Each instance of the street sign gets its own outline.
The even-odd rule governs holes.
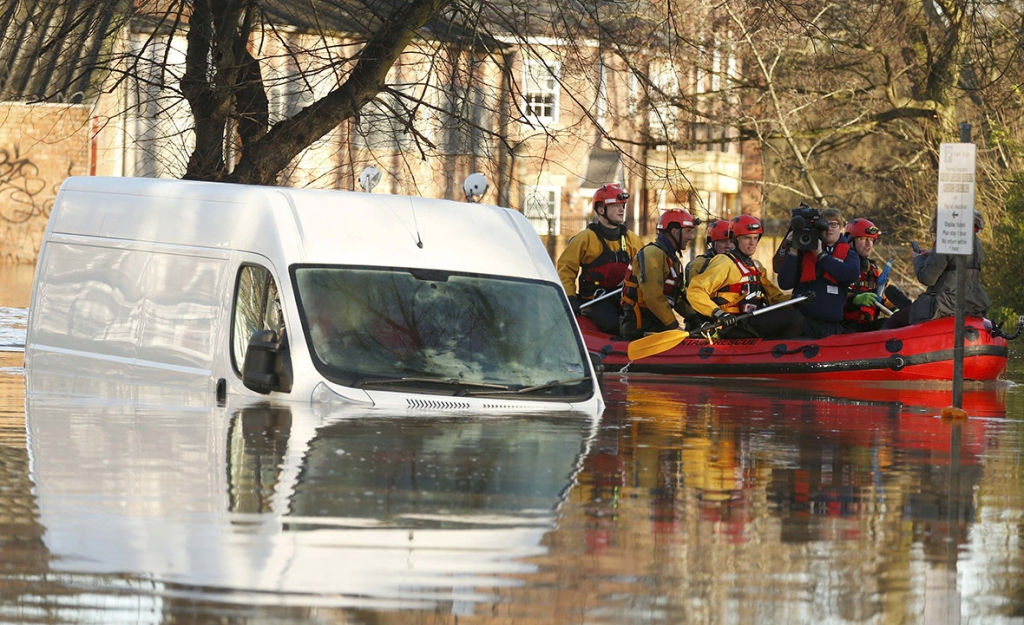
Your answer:
[[[939,178],[936,229],[936,253],[968,255],[973,254],[973,217],[975,200],[976,148],[974,143],[941,143],[940,149]]]

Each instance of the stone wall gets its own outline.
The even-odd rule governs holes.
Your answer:
[[[5,102],[0,104],[0,261],[8,263],[35,263],[51,207],[61,184],[70,175],[90,175],[90,113],[88,107],[71,105],[39,105]]]

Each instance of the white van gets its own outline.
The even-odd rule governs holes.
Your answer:
[[[54,203],[40,253],[30,307],[25,356],[26,373],[57,374],[94,385],[108,379],[211,394],[221,402],[232,396],[410,409],[599,412],[603,406],[597,378],[551,261],[529,222],[518,212],[493,206],[391,195],[135,178],[73,177],[64,182]]]

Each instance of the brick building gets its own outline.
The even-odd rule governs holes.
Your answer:
[[[761,156],[753,144],[738,141],[736,128],[712,126],[695,116],[684,117],[672,100],[684,97],[696,101],[720,90],[723,78],[738,77],[739,63],[724,47],[710,71],[684,66],[653,53],[638,52],[628,63],[597,41],[569,41],[541,35],[498,44],[499,54],[435,39],[414,42],[388,75],[389,90],[361,110],[360,118],[343,123],[304,151],[278,179],[282,185],[353,189],[362,169],[372,164],[386,174],[375,191],[463,199],[462,182],[473,171],[485,172],[492,186],[484,201],[523,210],[555,255],[567,238],[584,227],[590,215],[590,198],[601,183],[618,182],[631,192],[627,223],[642,236],[651,236],[660,211],[683,206],[702,219],[760,212]],[[185,33],[170,35],[141,19],[129,23],[111,49],[128,51],[127,79],[116,83],[89,71],[90,50],[98,55],[100,47],[84,45],[77,52],[47,58],[45,37],[16,19],[6,24],[0,60],[15,70],[0,85],[0,112],[0,237],[5,261],[33,262],[56,190],[67,175],[182,176],[193,144],[190,113],[177,85],[184,71]],[[320,24],[305,23],[293,12],[278,17],[295,23],[263,33],[251,46],[266,83],[271,122],[291,115],[336,87],[338,79],[317,52],[349,45],[343,20],[326,26],[338,34],[325,45]],[[36,105],[25,102],[53,98],[63,93],[64,103]]]

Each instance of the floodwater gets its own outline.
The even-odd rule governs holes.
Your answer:
[[[970,387],[963,398],[971,418],[954,422],[936,417],[950,402],[949,390],[934,388],[785,388],[684,382],[648,376],[606,380],[607,409],[599,420],[574,417],[373,416],[314,412],[302,406],[168,408],[130,393],[91,402],[26,392],[21,352],[31,270],[0,269],[0,410],[0,622],[37,623],[1024,623],[1024,385]],[[1015,362],[1011,377],[1024,381],[1024,367]]]

